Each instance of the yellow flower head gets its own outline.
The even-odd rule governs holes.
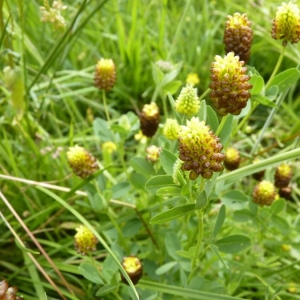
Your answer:
[[[282,2],[282,5],[277,8],[276,16],[272,23],[272,28],[271,33],[272,37],[276,40],[281,39],[283,40],[283,46],[287,46],[287,42],[296,43],[300,40],[300,11],[298,5],[290,1],[289,3]]]
[[[180,130],[178,135],[179,145],[179,159],[183,161],[182,170],[186,171],[190,171],[189,177],[192,181],[200,175],[204,178],[209,179],[213,174],[213,172],[221,172],[224,168],[222,164],[226,156],[221,152],[223,148],[219,138],[210,130],[209,126],[205,125],[204,121],[200,122],[198,118],[194,117],[189,121],[188,119],[186,126],[180,126]]]
[[[73,170],[75,174],[82,178],[85,178],[91,175],[99,169],[99,167],[96,160],[94,156],[82,147],[81,147],[77,145],[74,147],[70,147],[68,152],[67,153],[67,159],[70,166]]]
[[[111,90],[114,85],[115,85],[116,79],[116,68],[114,63],[113,60],[109,59],[104,59],[102,58],[97,62],[96,67],[94,81],[97,88],[107,91]]]
[[[187,75],[186,82],[186,83],[192,86],[195,86],[199,84],[200,82],[200,80],[197,73],[190,73]]]
[[[98,241],[94,234],[85,226],[82,225],[78,228],[76,228],[77,233],[75,234],[74,239],[74,243],[76,251],[80,254],[83,255],[92,251],[96,251],[96,245]]]

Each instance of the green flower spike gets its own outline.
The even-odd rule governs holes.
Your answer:
[[[275,186],[279,188],[283,188],[288,186],[292,177],[292,170],[289,164],[284,163],[282,164],[276,168],[275,177]]]
[[[298,5],[293,3],[290,1],[288,4],[284,2],[277,9],[275,18],[272,23],[272,27],[271,34],[273,39],[277,40],[282,39],[283,41],[283,46],[287,46],[287,42],[296,43],[300,40],[300,11]]]
[[[247,68],[243,66],[245,61],[240,61],[238,56],[234,56],[234,52],[229,52],[225,57],[215,56],[215,62],[212,63],[211,70],[211,77],[212,81],[209,86],[211,89],[210,97],[218,113],[223,116],[229,114],[238,115],[247,104],[247,100],[252,96],[248,90],[252,88],[252,85],[248,83],[251,76],[245,75]]]
[[[260,205],[260,206],[264,206],[265,205],[270,206],[275,199],[276,195],[276,191],[275,187],[273,183],[265,180],[264,180],[260,182],[255,186],[252,196],[253,196],[253,202]]]
[[[97,88],[107,91],[111,90],[115,84],[116,80],[116,68],[114,62],[110,59],[105,59],[101,58],[97,63],[94,78],[94,83]]]
[[[236,13],[232,16],[227,16],[227,21],[225,27],[224,36],[223,41],[225,45],[225,49],[226,53],[233,52],[239,57],[241,61],[247,62],[249,58],[250,54],[250,50],[253,37],[253,32],[251,28],[251,23],[245,14]]]
[[[200,174],[203,178],[210,179],[214,172],[221,172],[224,168],[222,164],[226,156],[221,152],[223,148],[219,138],[211,131],[209,126],[205,125],[204,121],[200,122],[198,118],[194,117],[189,121],[187,121],[187,126],[181,126],[181,129],[178,135],[179,145],[179,159],[183,161],[182,170],[185,171],[190,171],[189,178],[194,181]]]
[[[175,119],[170,119],[169,117],[166,121],[166,122],[163,129],[163,135],[167,137],[168,139],[173,140],[177,140],[178,138],[178,133],[180,129],[180,127],[178,123]]]
[[[76,175],[84,179],[85,178],[89,177],[91,175],[99,169],[99,167],[96,160],[94,156],[82,147],[81,147],[77,145],[74,147],[70,147],[68,152],[67,153],[67,159],[70,166],[73,170]]]
[[[175,102],[175,107],[176,111],[182,114],[184,114],[188,116],[192,116],[198,113],[198,112],[200,108],[200,102],[198,99],[197,93],[197,89],[192,87],[192,85],[188,84],[184,87],[183,87],[176,101]]]
[[[156,132],[158,128],[160,117],[159,109],[156,103],[152,102],[152,103],[144,105],[140,115],[140,124],[141,130],[143,134],[144,135],[148,137],[153,137]]]
[[[90,252],[95,251],[96,251],[96,245],[98,242],[97,238],[94,235],[86,226],[82,225],[78,228],[76,228],[77,233],[75,234],[74,239],[74,243],[75,249],[79,254],[84,255],[85,255]]]

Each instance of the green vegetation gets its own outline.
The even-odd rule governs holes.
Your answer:
[[[300,202],[300,98],[299,79],[300,43],[287,43],[271,38],[272,21],[282,1],[200,1],[192,0],[182,1],[154,0],[150,1],[86,0],[61,2],[9,0],[0,0],[0,230],[0,281],[4,279],[27,300],[58,299],[143,299],[221,299],[300,299],[299,263],[300,259],[299,222]],[[218,97],[211,97],[211,68],[215,55],[226,56],[223,38],[227,14],[246,13],[253,31],[251,54],[246,66],[252,98],[238,115],[227,114],[215,108]],[[100,58],[111,59],[116,67],[116,82],[112,89],[100,90],[94,85],[95,67]],[[98,239],[97,249],[82,255],[75,251],[83,245],[73,242],[76,231],[82,224],[88,233]],[[134,255],[142,261],[143,275],[137,284],[129,277],[122,259]],[[145,127],[158,121],[154,106],[144,107],[154,101],[160,109],[159,129],[148,137],[141,135],[139,116],[151,119],[142,121]],[[207,149],[211,150],[203,172],[195,165],[189,164],[189,154],[196,160]],[[179,105],[176,101],[187,81],[195,85],[186,89]],[[85,161],[86,176],[79,177],[81,159]],[[194,101],[187,115],[182,114],[189,102]],[[191,142],[201,143],[194,155]],[[72,152],[76,145],[82,147],[78,156]],[[232,150],[226,154],[226,169],[222,170],[227,148]],[[197,88],[198,99],[193,99],[193,88]],[[167,118],[175,120],[170,122],[166,131],[165,126]],[[185,101],[186,93],[192,97]],[[92,237],[87,246],[93,245]]]

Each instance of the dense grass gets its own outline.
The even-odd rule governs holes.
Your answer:
[[[145,275],[136,287],[141,299],[298,299],[300,284],[298,276],[300,251],[299,232],[300,175],[299,170],[300,92],[298,83],[294,83],[284,91],[281,104],[270,120],[269,126],[263,127],[273,109],[259,104],[240,131],[234,132],[242,118],[235,118],[232,129],[223,127],[221,134],[225,148],[233,144],[243,156],[240,173],[223,172],[211,186],[212,192],[204,211],[204,239],[200,255],[195,255],[199,221],[196,213],[159,224],[150,224],[150,219],[159,213],[175,206],[186,204],[187,198],[184,194],[157,194],[155,189],[144,186],[154,176],[166,174],[164,163],[151,164],[144,159],[147,146],[154,144],[177,155],[177,141],[168,141],[161,133],[167,115],[172,116],[172,96],[176,99],[190,72],[199,75],[198,95],[206,94],[210,80],[210,68],[215,55],[224,55],[223,35],[226,16],[235,12],[246,13],[252,24],[254,36],[249,65],[252,75],[257,71],[267,83],[282,51],[281,41],[272,40],[270,33],[272,20],[281,1],[152,1],[64,1],[68,8],[62,13],[66,21],[66,28],[56,32],[49,23],[41,23],[40,7],[43,1],[4,1],[0,2],[0,55],[1,82],[0,89],[0,177],[1,181],[0,222],[0,278],[16,286],[26,299],[136,299],[134,288],[121,283],[117,261],[130,254],[136,254],[143,262]],[[255,182],[249,175],[261,169],[266,169],[265,179],[273,180],[276,165],[283,161],[289,161],[293,167],[292,190],[292,202],[280,199],[270,207],[259,208],[250,201]],[[97,158],[101,171],[91,178],[83,180],[73,175],[66,157],[66,150],[75,143],[87,149]],[[210,245],[216,224],[221,217],[220,204],[226,204],[226,217],[223,226],[219,228],[218,239],[231,235],[248,234],[252,245],[237,254],[220,253]],[[158,133],[144,144],[135,140],[134,136],[139,130],[138,115],[144,104],[155,100],[161,109],[161,123]],[[106,96],[111,122],[107,122],[102,92],[94,87],[95,64],[101,57],[110,58],[116,63],[117,81],[115,86]],[[85,222],[99,234],[98,250],[90,256],[79,256],[73,247],[75,228]],[[175,83],[171,94],[159,84],[155,75],[155,63],[160,60],[171,62],[179,72],[170,82]],[[291,68],[299,68],[300,43],[287,46],[278,73]],[[210,125],[217,128],[221,121],[202,101],[201,112],[210,112]],[[232,190],[240,192],[236,197],[246,197],[247,201],[235,203],[223,195]],[[115,142],[118,151],[111,154],[102,149],[105,141]],[[19,72],[17,79],[8,80],[4,70],[7,66]],[[111,293],[96,296],[97,291],[103,286]],[[261,158],[261,163],[251,169],[253,157]],[[210,98],[205,96],[207,106],[211,105]],[[30,250],[21,245],[22,241],[27,243]],[[193,265],[194,256],[198,261]]]

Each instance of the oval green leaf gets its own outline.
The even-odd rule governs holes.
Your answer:
[[[220,252],[231,254],[237,253],[246,249],[251,246],[251,241],[249,237],[242,235],[231,235],[216,241],[215,244]]]
[[[223,204],[225,204],[228,208],[237,209],[241,209],[245,207],[246,202],[248,202],[249,198],[242,192],[238,190],[232,190],[225,192],[220,198]]]
[[[152,175],[155,173],[154,169],[151,163],[144,158],[140,157],[134,157],[130,160],[130,164],[131,166],[136,172],[145,176]]]
[[[157,189],[156,195],[157,195],[161,197],[168,196],[180,196],[181,192],[181,188],[173,186],[168,186],[170,187],[165,187],[158,190]]]
[[[172,261],[174,262],[170,262],[165,264],[158,268],[155,272],[156,275],[160,275],[164,274],[170,270],[171,269],[178,264],[176,261]]]
[[[262,92],[264,85],[264,80],[261,76],[254,74],[253,76],[252,74],[250,81],[249,79],[249,83],[253,85],[253,88],[251,90],[251,94],[254,95],[260,94]]]
[[[296,68],[292,68],[287,70],[286,70],[276,75],[272,81],[271,80],[270,86],[276,85],[277,86],[278,86],[279,93],[281,93],[285,91],[295,84],[298,80],[300,76],[300,71]]]
[[[174,182],[173,184],[173,179],[171,175],[160,175],[153,177],[146,182],[145,186],[146,190],[150,192],[154,192],[159,189],[168,186],[175,186]]]
[[[277,107],[276,104],[267,98],[261,95],[253,95],[251,98],[251,99],[256,101],[265,106],[273,108]]]
[[[160,162],[162,167],[166,173],[167,174],[172,175],[173,173],[173,168],[175,161],[176,163],[177,157],[176,155],[175,155],[170,151],[164,148],[160,154]]]
[[[191,212],[195,210],[195,204],[186,204],[188,205],[184,205],[178,206],[158,214],[151,219],[150,222],[152,224],[157,224],[162,223],[178,218]]]

